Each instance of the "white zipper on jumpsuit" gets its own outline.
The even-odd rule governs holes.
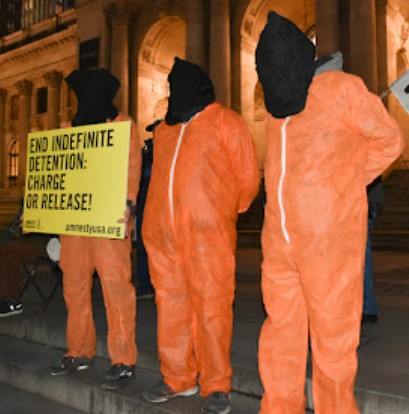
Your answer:
[[[173,192],[174,174],[175,170],[176,162],[178,155],[184,132],[185,129],[188,123],[188,122],[182,124],[177,143],[174,155],[171,166],[168,193],[169,200],[171,213],[172,222],[174,225],[174,213],[173,196]]]
[[[183,123],[179,135],[174,155],[171,166],[170,173],[169,185],[168,194],[170,205],[172,224],[174,224],[174,214],[173,191],[174,175],[176,163],[178,156],[179,151],[182,141],[185,129],[189,123],[199,115],[202,111],[201,111],[197,113],[190,119],[185,123]]]
[[[288,116],[283,124],[281,128],[281,173],[278,190],[278,201],[280,209],[281,219],[281,228],[285,239],[287,243],[290,243],[290,238],[286,228],[286,216],[282,196],[284,179],[286,174],[286,155],[287,133],[287,125],[290,120],[291,116]]]

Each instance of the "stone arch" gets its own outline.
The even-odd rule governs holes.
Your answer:
[[[404,74],[408,69],[409,67],[409,56],[408,52],[406,48],[402,48],[397,51],[397,65],[396,63],[397,69],[397,78]]]
[[[260,122],[265,120],[265,114],[266,116],[265,110],[266,110],[264,102],[264,94],[262,86],[260,82],[257,82],[255,89],[254,96],[254,121],[256,122]]]
[[[185,59],[186,49],[186,22],[179,17],[173,16],[167,16],[154,23],[149,29],[144,37],[139,51],[138,60],[138,117],[137,121],[140,134],[144,139],[150,137],[145,130],[145,126],[151,123],[158,117],[162,117],[166,114],[168,90],[167,76],[173,65],[175,56]]]
[[[240,86],[240,97],[239,108],[253,135],[257,149],[260,166],[262,168],[264,164],[266,147],[265,142],[265,120],[262,120],[260,114],[260,96],[261,85],[258,84],[258,79],[255,67],[255,50],[261,32],[266,22],[269,11],[274,11],[284,16],[292,21],[296,24],[309,36],[314,36],[315,30],[315,0],[295,0],[291,2],[284,2],[277,0],[249,0],[242,17],[240,29]]]
[[[311,26],[305,32],[309,39],[316,45],[317,35],[316,26],[315,24]]]
[[[168,100],[167,97],[159,100],[155,105],[153,115],[154,119],[162,119],[165,117],[167,109],[168,104]]]
[[[265,131],[266,129],[266,110],[264,100],[264,94],[262,86],[259,80],[256,84],[254,92],[254,109],[253,132],[253,136],[259,138],[263,138],[257,140],[257,148],[259,156],[259,160],[260,169],[264,171],[264,165],[266,149]],[[260,157],[260,154],[264,155]]]
[[[409,47],[409,23],[406,19],[402,25],[401,29],[400,38],[401,46],[397,52],[397,77],[403,75],[409,67],[409,55],[408,50],[406,46],[407,44]]]

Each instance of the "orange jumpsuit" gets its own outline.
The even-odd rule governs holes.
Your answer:
[[[151,279],[155,289],[158,312],[158,348],[162,374],[167,385],[177,392],[194,387],[200,374],[201,395],[205,397],[214,392],[230,392],[232,371],[229,358],[230,354],[232,331],[232,308],[235,286],[235,266],[236,222],[238,213],[247,210],[258,191],[259,175],[255,146],[244,122],[237,114],[214,102],[188,122],[171,126],[161,123],[155,131],[153,170],[146,203],[143,228],[143,236],[148,254]]]
[[[126,365],[134,365],[137,358],[137,351],[135,341],[136,315],[136,299],[134,287],[131,281],[131,240],[129,236],[122,240],[115,240],[99,238],[61,235],[61,251],[60,266],[63,272],[64,297],[67,308],[67,356],[80,357],[94,357],[96,350],[96,335],[92,309],[92,277],[95,269],[98,273],[103,291],[108,327],[108,349],[112,364],[122,363]],[[129,157],[127,198],[135,204],[139,185],[141,166],[141,145],[136,126],[132,120]],[[113,122],[118,122],[130,120],[130,116],[120,113]]]
[[[403,139],[397,124],[384,108],[379,98],[369,92],[360,78],[340,72],[330,71],[315,77],[310,87],[305,109],[297,115],[280,120],[268,115],[266,177],[267,204],[262,236],[263,259],[262,270],[262,283],[263,297],[268,316],[262,328],[259,346],[259,369],[265,392],[262,401],[260,414],[305,414],[305,399],[304,392],[309,334],[312,348],[314,410],[316,414],[354,414],[358,412],[354,396],[354,381],[357,370],[357,348],[359,343],[362,308],[364,255],[367,230],[367,206],[366,185],[383,172],[402,153]]]

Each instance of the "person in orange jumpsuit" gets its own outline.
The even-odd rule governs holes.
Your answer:
[[[149,402],[163,402],[175,397],[192,395],[198,391],[197,383],[199,380],[201,396],[206,397],[202,413],[229,413],[231,408],[228,399],[231,383],[232,369],[229,361],[232,335],[232,308],[235,286],[236,221],[238,214],[248,209],[259,189],[259,172],[255,146],[243,119],[236,113],[215,102],[213,84],[205,72],[195,64],[176,58],[168,79],[170,87],[169,105],[165,120],[156,127],[153,166],[142,231],[148,255],[151,279],[155,289],[158,312],[158,347],[163,382],[142,396]]]
[[[354,397],[354,382],[357,370],[357,349],[360,337],[363,289],[363,272],[368,210],[366,186],[398,157],[403,147],[403,139],[397,123],[388,114],[378,97],[369,92],[359,77],[338,71],[325,71],[315,77],[315,47],[305,35],[289,20],[271,12],[256,49],[257,70],[264,92],[268,115],[267,138],[268,142],[265,175],[267,199],[262,237],[263,260],[262,269],[262,293],[267,315],[259,340],[259,370],[264,390],[259,414],[305,414],[306,399],[304,394],[309,337],[312,351],[314,413],[319,414],[355,414],[359,412]]]
[[[64,296],[67,308],[67,351],[63,359],[55,366],[51,368],[51,375],[62,375],[75,370],[85,369],[92,365],[96,350],[96,335],[92,309],[92,295],[93,273],[97,270],[103,292],[108,324],[108,349],[112,364],[111,368],[101,384],[102,388],[113,389],[121,386],[133,377],[137,354],[135,340],[136,306],[135,290],[131,280],[131,240],[128,233],[124,240],[118,240],[90,237],[61,235],[61,257],[59,263],[63,273]],[[78,99],[78,110],[72,124],[74,126],[131,120],[129,116],[118,112],[112,101],[119,87],[119,81],[105,69],[88,71],[75,70],[65,80],[75,92]],[[125,221],[128,230],[131,212],[135,205],[139,185],[141,166],[141,145],[135,124],[132,120],[129,155],[127,199],[124,216],[120,221]]]

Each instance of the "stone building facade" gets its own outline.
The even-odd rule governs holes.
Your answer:
[[[342,50],[345,61],[345,70],[362,76],[369,88],[376,93],[381,93],[400,75],[409,69],[409,3],[405,0],[293,0],[289,2],[272,0],[19,0],[22,6],[21,27],[0,38],[0,193],[11,187],[21,188],[24,181],[26,157],[27,135],[28,131],[58,128],[69,120],[75,111],[75,98],[63,80],[74,68],[106,67],[120,79],[121,87],[116,99],[118,107],[136,120],[141,135],[146,138],[145,126],[166,113],[168,88],[167,77],[176,56],[195,62],[208,71],[215,85],[218,100],[243,115],[254,135],[262,170],[265,154],[264,124],[265,120],[262,90],[257,80],[254,55],[258,38],[270,10],[274,10],[292,20],[316,42],[318,56]],[[393,96],[389,96],[385,103],[401,125],[409,142],[409,117]],[[409,154],[409,144],[400,164],[404,166]]]

